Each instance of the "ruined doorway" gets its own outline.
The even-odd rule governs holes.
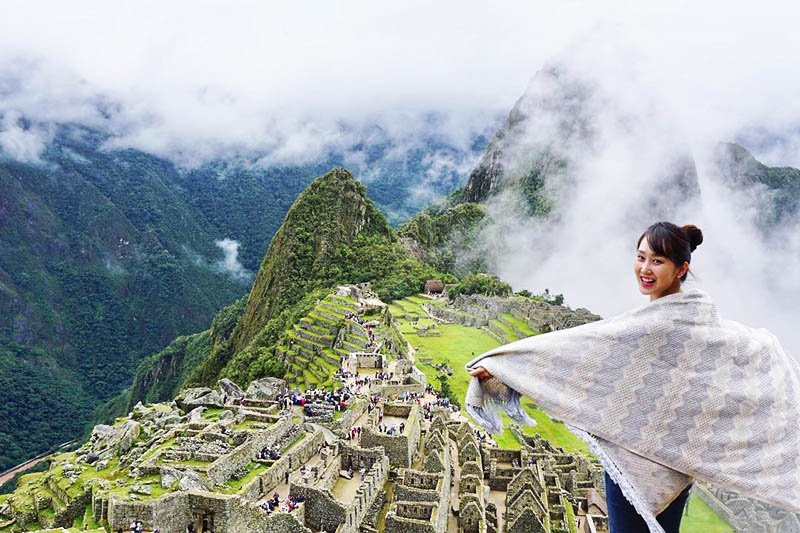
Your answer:
[[[212,533],[214,530],[214,513],[202,513],[201,529],[201,533],[205,533],[207,532]]]

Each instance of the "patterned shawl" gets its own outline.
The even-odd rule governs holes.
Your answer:
[[[694,477],[794,511],[800,511],[800,367],[796,361],[785,353],[775,336],[763,328],[755,329],[720,317],[710,297],[701,289],[695,288],[669,295],[614,317],[516,341],[483,353],[468,363],[465,368],[484,367],[494,376],[482,382],[473,377],[466,394],[466,409],[477,422],[494,434],[503,429],[496,407],[501,405],[518,423],[532,423],[520,406],[520,395],[531,398],[541,410],[562,421],[587,443],[654,533],[663,531],[655,518]]]

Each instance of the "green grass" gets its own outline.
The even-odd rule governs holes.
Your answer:
[[[343,314],[354,312],[356,307],[350,307],[338,302],[327,298],[322,301],[327,305],[334,308],[339,311],[338,314],[345,315]],[[326,311],[335,313],[337,311],[332,310],[328,307],[323,307]]]
[[[503,333],[502,335],[504,339],[508,342],[512,342],[518,340],[516,336],[513,332],[510,327],[502,323],[496,319],[491,319],[490,322],[497,327],[499,327]]]
[[[218,420],[220,415],[223,410],[222,408],[209,408],[202,412],[202,418],[210,421],[214,421]]]
[[[161,444],[157,446],[143,455],[141,459],[142,462],[150,458],[161,451],[174,445],[175,443],[175,439],[176,438],[172,437]]]
[[[513,314],[509,313],[503,313],[502,316],[506,321],[512,324],[521,332],[529,336],[537,334],[529,325],[521,320],[517,319]]]
[[[428,316],[419,303],[406,298],[401,300],[396,300],[392,303],[394,305],[402,310],[401,314],[423,317]]]
[[[233,426],[232,430],[241,430],[248,429],[257,424],[265,424],[267,423],[255,420],[244,420],[244,421]]]
[[[420,318],[416,323],[417,327],[422,329],[427,328],[431,328],[436,326],[436,321],[430,318]]]
[[[405,315],[406,313],[404,309],[394,304],[389,304],[388,307],[391,314],[396,317],[401,315]]]
[[[464,369],[464,365],[478,355],[499,345],[494,338],[476,328],[466,326],[459,324],[441,324],[437,327],[441,335],[434,337],[419,336],[407,329],[408,322],[400,320],[401,332],[417,351],[417,357],[430,357],[437,363],[446,363],[453,367],[454,373],[450,380],[451,387],[456,397],[461,399],[465,397],[470,377]],[[573,435],[562,423],[554,421],[537,409],[525,408],[537,422],[537,426],[524,428],[525,434],[539,434],[556,446],[562,447],[569,451],[576,451],[588,454],[588,447],[584,442]],[[519,444],[507,428],[502,434],[493,437],[501,447],[519,448]],[[421,364],[417,366],[425,373],[429,383],[437,384],[436,371],[432,366]],[[394,302],[406,305],[418,305],[405,299]],[[509,418],[504,418],[507,424]]]
[[[220,487],[219,491],[228,494],[234,494],[240,491],[258,476],[268,470],[269,466],[259,463],[251,461],[247,466],[248,472],[245,476],[240,479],[229,479],[225,484]]]
[[[574,510],[571,503],[564,497],[562,497],[561,501],[565,508],[565,514],[567,522],[567,526],[570,533],[577,533],[577,528],[575,522]]]
[[[734,530],[711,509],[704,501],[694,494],[691,494],[688,504],[688,514],[685,512],[681,522],[680,533],[733,533]]]

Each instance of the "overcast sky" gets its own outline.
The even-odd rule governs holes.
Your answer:
[[[649,143],[606,132],[604,148],[585,161],[584,183],[557,234],[549,258],[542,258],[530,221],[517,224],[518,235],[507,232],[517,256],[500,258],[500,272],[518,288],[564,292],[572,306],[584,306],[608,316],[641,301],[633,286],[631,241],[645,226],[633,228],[614,210],[617,190],[634,206],[638,192],[627,183],[658,165],[667,137],[683,145],[696,157],[705,202],[675,222],[700,224],[708,236],[693,267],[726,316],[773,328],[800,355],[796,303],[800,298],[800,224],[782,228],[765,241],[746,219],[750,200],[719,189],[711,179],[705,155],[716,141],[740,140],[765,164],[800,166],[800,2],[620,2],[521,1],[353,2],[26,2],[4,2],[0,28],[0,147],[13,157],[34,162],[51,135],[53,122],[76,121],[112,130],[112,146],[133,146],[191,166],[215,157],[245,153],[278,163],[306,162],[331,148],[351,146],[379,127],[402,148],[424,139],[422,132],[436,134],[456,147],[466,147],[475,133],[491,132],[525,91],[532,76],[549,61],[565,62],[591,82],[596,81],[616,108],[648,118],[637,125]],[[234,256],[235,242],[220,241]]]
[[[587,46],[638,70],[693,142],[744,137],[767,163],[800,165],[798,134],[800,99],[798,8],[796,2],[693,2],[580,2],[472,2],[460,0],[452,2],[31,2],[5,2],[0,25],[0,112],[4,113],[2,145],[29,155],[40,147],[46,132],[14,132],[19,115],[45,121],[103,122],[117,133],[118,144],[138,147],[191,163],[237,151],[271,152],[287,160],[311,157],[322,147],[342,142],[339,125],[381,124],[393,136],[414,138],[422,113],[440,113],[437,132],[462,145],[509,110],[539,67],[573,47]]]

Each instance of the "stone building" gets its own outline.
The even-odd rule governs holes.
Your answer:
[[[401,469],[393,490],[393,501],[390,506],[386,518],[386,531],[407,531],[417,533],[446,533],[448,525],[451,484],[450,446],[448,440],[448,431],[442,415],[435,417],[424,438],[423,447],[424,457],[421,470]]]
[[[326,454],[318,469],[308,473],[290,486],[290,493],[304,498],[306,523],[314,529],[340,533],[356,533],[382,491],[389,474],[389,461],[381,448],[366,449],[339,444]],[[342,471],[351,469],[354,473],[351,479],[340,475]]]
[[[368,419],[367,424],[363,427],[360,439],[361,445],[368,448],[379,447],[384,449],[390,464],[393,468],[406,468],[410,467],[420,440],[421,413],[418,405],[389,402],[384,402],[379,403],[377,408],[373,410]],[[389,433],[384,429],[388,427],[396,429],[396,433]]]

